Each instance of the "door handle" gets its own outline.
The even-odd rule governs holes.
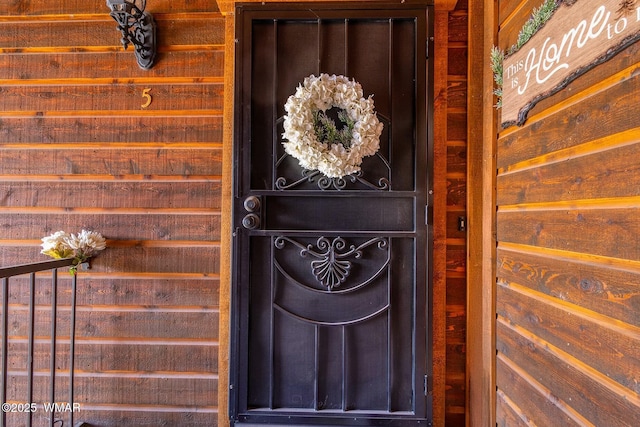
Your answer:
[[[258,228],[260,225],[260,217],[254,213],[250,213],[243,217],[242,222],[243,227],[244,227],[251,230]]]
[[[256,196],[249,196],[244,200],[243,204],[244,208],[248,213],[243,217],[242,222],[242,226],[247,229],[252,230],[260,227],[261,223],[261,199]]]
[[[255,212],[260,210],[261,202],[260,198],[256,196],[250,196],[245,199],[245,200],[243,204],[246,211],[249,212]]]

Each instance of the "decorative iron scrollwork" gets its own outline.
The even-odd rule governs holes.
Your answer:
[[[358,182],[371,189],[378,190],[387,190],[391,187],[388,178],[380,178],[377,185],[370,182],[362,178],[362,171],[340,178],[331,178],[324,175],[320,172],[316,170],[302,170],[302,178],[295,181],[288,183],[286,178],[282,177],[277,178],[275,182],[276,189],[281,190],[291,189],[305,182],[314,182],[317,178],[317,186],[322,190],[344,190],[347,186],[348,182],[354,183]]]
[[[274,244],[276,248],[283,249],[286,243],[288,242],[300,248],[300,256],[303,257],[311,256],[317,259],[311,261],[311,272],[317,281],[329,291],[337,288],[345,282],[351,271],[352,262],[346,258],[362,259],[362,250],[376,243],[379,249],[387,249],[389,243],[386,238],[377,237],[369,240],[359,245],[347,245],[346,241],[341,237],[337,237],[332,240],[325,237],[318,238],[315,247],[311,244],[305,245],[290,238],[282,236],[275,238]]]

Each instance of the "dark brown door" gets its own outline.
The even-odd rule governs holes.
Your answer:
[[[429,425],[431,401],[429,388],[431,367],[430,307],[430,227],[428,223],[431,177],[431,67],[428,55],[432,10],[425,5],[320,4],[239,5],[237,12],[235,158],[231,376],[230,417],[235,425]],[[304,170],[282,147],[284,103],[306,76],[322,73],[344,75],[361,83],[366,98],[373,93],[377,115],[384,126],[378,153],[363,160],[361,172],[339,179],[326,177],[317,171]]]

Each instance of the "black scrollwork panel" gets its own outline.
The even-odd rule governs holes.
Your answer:
[[[390,190],[390,181],[385,177],[381,177],[374,183],[366,180],[362,171],[340,178],[331,178],[324,175],[317,170],[313,171],[305,169],[301,169],[300,174],[300,178],[294,181],[288,182],[286,178],[281,176],[276,179],[275,188],[279,190],[286,190],[299,187],[301,188],[310,184],[316,183],[319,190],[343,190],[358,186],[364,186],[372,190]]]
[[[389,239],[377,237],[362,242],[358,238],[356,243],[352,243],[341,237],[328,238],[320,236],[315,243],[304,243],[300,240],[283,236],[275,237],[274,246],[284,252],[288,244],[299,253],[299,257],[310,261],[297,264],[294,256],[285,257],[280,263],[277,255],[275,261],[280,272],[301,286],[309,288],[314,290],[318,288],[329,292],[341,290],[348,291],[356,289],[366,285],[374,278],[382,273],[389,263]],[[308,264],[307,274],[300,274],[300,265]],[[354,267],[356,269],[360,268],[359,277],[351,274]],[[376,253],[368,249],[376,247],[382,252]],[[293,278],[288,271],[294,272],[299,278]],[[313,278],[308,277],[310,272]],[[349,278],[349,283],[345,284]]]
[[[250,298],[251,302],[249,358],[250,362],[248,405],[259,412],[264,408],[307,408],[315,411],[356,410],[365,408],[385,411],[412,411],[412,352],[403,350],[414,346],[412,335],[405,332],[415,329],[414,319],[415,241],[409,237],[362,237],[326,235],[322,237],[280,236],[257,236],[252,238]],[[330,290],[321,282],[324,276],[316,277],[318,264],[311,265],[314,260],[328,267],[333,261],[350,261],[349,272],[339,285]],[[389,388],[387,392],[368,393],[358,387],[363,382],[379,391]],[[340,272],[348,265],[341,263]]]
[[[301,320],[321,324],[344,324],[361,321],[384,312],[388,306],[390,244],[388,238],[362,238],[322,237],[315,239],[278,236],[274,240],[274,263],[276,267],[274,282],[276,289],[274,301],[277,308]]]

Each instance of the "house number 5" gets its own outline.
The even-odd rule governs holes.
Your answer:
[[[146,102],[141,105],[142,108],[147,108],[152,102],[152,98],[150,94],[149,93],[151,89],[149,88],[145,89],[143,89],[142,96],[142,97],[146,99]]]

